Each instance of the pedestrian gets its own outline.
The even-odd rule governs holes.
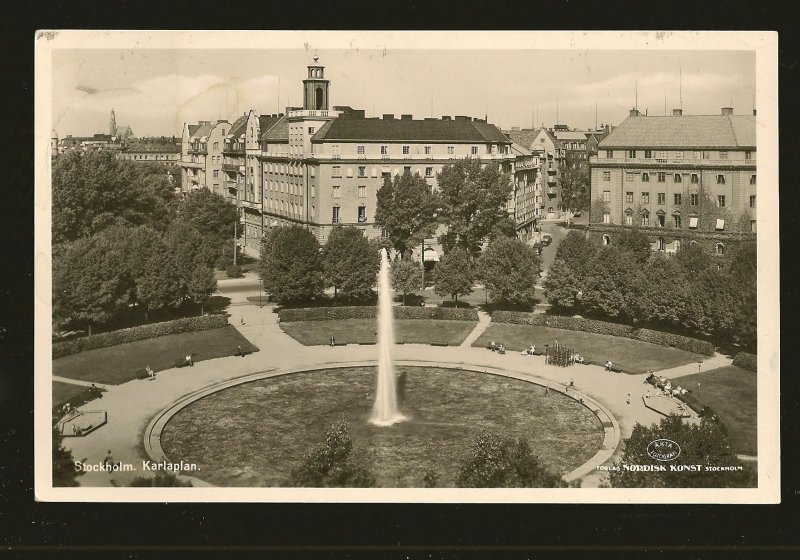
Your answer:
[[[76,424],[72,424],[72,432],[74,436],[77,436],[78,432],[77,426]]]
[[[244,317],[242,316],[241,315],[240,320],[241,325],[245,325]]]
[[[154,371],[149,364],[146,367],[146,371],[148,376],[150,380],[154,380],[155,378],[155,373]]]
[[[605,371],[611,371],[613,364],[610,360],[607,360],[606,364],[605,362]]]
[[[186,362],[188,365],[193,367],[193,359],[191,354],[187,354],[185,360],[186,358]]]
[[[548,384],[545,388],[545,395],[548,396],[549,396],[550,392],[550,389]]]
[[[110,449],[109,449],[103,463],[105,467],[109,468],[113,467],[114,463],[114,461],[112,453]]]
[[[629,392],[627,395],[626,402],[629,406],[631,402],[631,395]]]

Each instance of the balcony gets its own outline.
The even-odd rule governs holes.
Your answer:
[[[552,175],[557,174],[557,168],[553,167],[548,167],[547,172]]]
[[[341,113],[340,111],[328,110],[297,110],[293,111],[288,111],[288,118],[327,118],[338,117]]]
[[[200,162],[196,162],[184,160],[181,160],[179,163],[180,166],[186,168],[190,168],[201,169],[205,167],[205,164]]]
[[[240,173],[245,174],[245,165],[232,164],[228,163],[222,163],[222,171],[230,173]]]
[[[557,195],[557,189],[551,187],[547,189],[547,195],[552,198],[553,197]]]
[[[556,184],[557,182],[557,178],[554,176],[548,176],[547,181],[548,184]]]

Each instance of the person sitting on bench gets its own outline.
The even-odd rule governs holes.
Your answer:
[[[493,352],[497,350],[497,346],[495,342],[495,341],[492,340],[489,346],[491,351],[493,351]]]
[[[499,354],[505,354],[505,349],[503,344],[500,344],[497,350]]]
[[[613,366],[613,364],[610,360],[606,360],[608,361],[605,364],[605,371],[611,371]]]

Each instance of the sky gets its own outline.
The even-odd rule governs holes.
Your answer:
[[[196,49],[61,49],[53,52],[52,103],[54,128],[60,137],[107,133],[110,109],[115,109],[117,125],[130,125],[136,136],[180,135],[184,122],[195,123],[199,120],[233,119],[251,109],[260,114],[283,112],[287,106],[302,106],[302,81],[315,54],[330,80],[330,105],[346,105],[366,111],[367,116],[411,114],[416,118],[447,115],[488,116],[489,121],[503,128],[563,124],[583,129],[605,124],[619,124],[638,100],[638,109],[651,115],[661,115],[683,105],[684,114],[719,114],[722,106],[733,106],[736,114],[751,114],[755,98],[755,51],[547,50],[321,49],[208,50]]]

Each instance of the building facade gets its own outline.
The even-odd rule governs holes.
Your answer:
[[[590,159],[590,184],[592,203],[590,221],[595,232],[599,232],[604,242],[611,243],[619,227],[640,227],[650,234],[654,250],[675,252],[683,241],[703,243],[716,253],[724,253],[726,240],[746,239],[756,231],[757,187],[756,158],[756,115],[734,115],[732,108],[723,108],[720,115],[684,115],[676,109],[671,116],[643,116],[635,110],[598,145],[598,155]]]
[[[177,165],[181,157],[181,143],[174,138],[160,137],[154,138],[129,139],[121,142],[117,155],[117,159],[139,162],[146,162],[159,163],[165,165]]]
[[[522,237],[529,237],[532,232],[531,221],[560,219],[565,215],[562,205],[560,185],[561,173],[566,157],[566,151],[561,143],[551,131],[545,128],[537,129],[525,129],[513,128],[504,132],[512,141],[526,149],[531,155],[524,155],[515,162],[515,185],[519,194],[515,196],[516,204],[515,210],[518,222],[518,229]]]

